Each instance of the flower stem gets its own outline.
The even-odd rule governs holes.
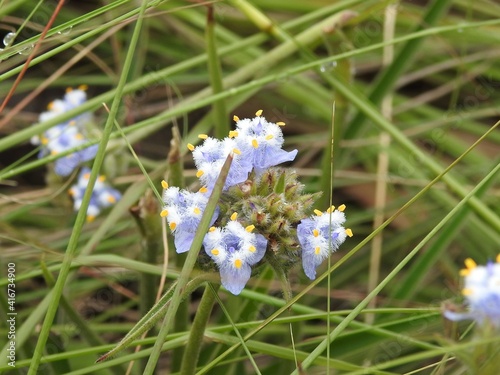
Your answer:
[[[220,288],[220,284],[207,283],[205,289],[205,290],[199,305],[190,331],[190,335],[183,355],[180,374],[183,375],[188,375],[195,374],[196,366],[201,349],[205,330],[208,321],[210,317],[218,289]]]

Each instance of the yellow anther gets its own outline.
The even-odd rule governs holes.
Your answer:
[[[169,226],[172,231],[175,230],[175,229],[177,225],[175,222],[171,222],[169,225]]]
[[[239,149],[235,148],[232,150],[234,154],[241,155],[241,151]]]
[[[43,145],[47,145],[49,141],[48,138],[44,137],[41,138],[41,142]]]
[[[254,225],[250,225],[246,227],[245,230],[250,233],[255,229],[255,226]]]
[[[257,116],[261,116],[263,112],[263,110],[259,110],[254,114]]]
[[[200,134],[199,133],[198,138],[203,139],[207,139],[208,137],[208,135],[206,134]]]
[[[467,269],[471,270],[472,269],[476,268],[477,266],[476,262],[472,259],[471,258],[467,258],[464,262]]]
[[[75,189],[72,188],[68,190],[68,194],[71,196],[74,196],[75,194]]]
[[[100,182],[104,182],[106,179],[107,178],[103,175],[102,175],[98,177],[98,179]]]
[[[252,145],[254,148],[258,148],[259,145],[257,140],[255,139],[252,140]]]
[[[500,254],[498,254],[496,258],[496,262],[499,263],[500,263]]]
[[[237,219],[238,215],[237,211],[236,213],[235,211],[230,217],[231,220],[234,221]]]
[[[168,189],[169,185],[168,184],[165,180],[162,180],[161,183],[162,188],[164,189]]]
[[[83,91],[86,91],[88,89],[88,85],[84,84],[80,85],[79,84],[78,89],[79,89]]]
[[[71,120],[69,123],[70,126],[76,126],[76,121],[75,120]]]
[[[320,232],[319,231],[318,229],[314,229],[313,231],[313,235],[314,237],[318,237]]]
[[[463,277],[468,276],[470,274],[470,270],[468,269],[462,269],[459,271],[459,275]]]
[[[190,142],[189,144],[188,142],[187,147],[190,151],[193,151],[195,149],[194,144],[193,146]]]
[[[205,187],[202,187],[198,190],[200,191],[198,192],[205,193],[209,190]]]
[[[199,178],[205,173],[201,170],[198,170],[196,174],[196,177]]]
[[[89,179],[90,175],[90,173],[86,173],[83,175],[84,179]]]
[[[110,195],[107,199],[107,200],[110,204],[114,204],[116,201],[115,197]]]
[[[213,226],[209,228],[209,232],[214,232],[216,229],[217,228]]]
[[[338,210],[342,212],[346,209],[346,205],[344,204],[343,204],[339,206],[338,209]]]
[[[195,207],[193,211],[196,215],[199,215],[201,212],[201,210],[197,207]]]
[[[168,210],[165,209],[161,211],[160,214],[161,217],[164,217],[168,216]]]
[[[317,209],[316,208],[313,212],[318,216],[322,216],[323,214],[323,212]]]
[[[66,93],[72,92],[73,90],[73,88],[71,87],[67,87],[66,89]]]
[[[319,254],[321,249],[320,248],[319,246],[315,248],[315,254],[318,255]]]
[[[215,256],[218,256],[220,252],[219,251],[218,249],[213,249],[212,251],[211,249],[211,254]]]
[[[335,210],[335,206],[332,205],[332,206],[327,209],[326,212],[330,214]]]
[[[51,102],[47,105],[47,109],[50,110],[52,110],[54,107],[54,103],[53,101]]]
[[[276,125],[281,126],[285,126],[285,123],[283,122],[277,122]]]
[[[473,294],[473,290],[469,288],[465,288],[462,290],[462,294],[465,296],[469,296]]]
[[[265,138],[266,140],[270,140],[274,138],[275,137],[271,134],[267,135]]]
[[[240,121],[239,117],[235,115],[234,114],[233,119],[236,123],[237,122]]]
[[[350,237],[354,236],[353,235],[353,233],[351,229],[350,228],[346,228],[345,231],[346,235]]]
[[[88,215],[86,219],[88,223],[89,222],[90,224],[90,222],[94,221],[95,217],[95,216],[92,215]]]
[[[58,151],[54,150],[52,150],[50,154],[53,155],[57,155],[58,153]]]
[[[238,269],[242,267],[242,261],[240,259],[236,259],[234,262],[234,266]]]
[[[238,131],[230,131],[229,134],[229,138],[234,138],[238,136]]]
[[[249,251],[253,253],[256,251],[255,245],[254,247],[252,244],[249,248]]]

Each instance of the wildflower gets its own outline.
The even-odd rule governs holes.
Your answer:
[[[316,215],[309,218],[303,219],[297,227],[297,236],[302,249],[302,263],[305,274],[313,281],[316,277],[316,268],[333,252],[344,242],[347,236],[352,236],[352,230],[346,229],[341,225],[345,222],[345,215],[344,213],[345,205],[341,205],[336,210],[333,206],[325,212],[315,210]]]
[[[183,253],[189,250],[193,241],[197,229],[200,223],[202,215],[208,201],[208,191],[205,189],[200,189],[200,191],[193,193],[185,190],[181,190],[177,187],[170,187],[164,182],[165,189],[163,195],[163,200],[165,204],[164,208],[161,213],[161,217],[166,217],[170,228],[174,235],[174,241],[177,253]],[[210,225],[214,223],[218,215],[218,207],[212,218]]]
[[[252,119],[246,119],[240,120],[237,116],[233,117],[236,122],[236,130],[229,135],[233,135],[239,148],[243,149],[250,153],[249,157],[255,170],[259,174],[270,167],[278,165],[282,163],[294,160],[298,150],[288,152],[282,149],[284,141],[282,132],[280,128],[284,123],[277,123],[268,122],[265,118],[261,116],[262,110],[256,112],[256,117]]]
[[[42,136],[36,136],[31,139],[31,143],[42,147],[38,157],[41,158],[49,154],[56,155],[87,143],[85,135],[85,124],[90,121],[91,117],[90,113],[84,113],[66,122],[57,125],[47,130]],[[50,103],[47,111],[40,114],[39,121],[43,122],[79,106],[86,100],[85,85],[75,90],[68,88],[63,100],[57,99]],[[62,176],[67,176],[82,163],[93,159],[97,153],[98,145],[93,145],[56,160],[55,165],[55,173]]]
[[[204,142],[201,146],[193,147],[192,145],[188,146],[193,152],[193,159],[198,170],[197,175],[208,190],[212,191],[227,156],[231,153],[233,154],[233,159],[224,187],[226,191],[229,187],[245,181],[253,168],[248,157],[242,150],[238,149],[237,143],[231,138],[226,138],[222,140],[215,139],[210,137],[206,137]]]
[[[87,221],[92,222],[102,209],[110,206],[116,203],[121,197],[121,193],[108,185],[105,181],[105,176],[102,175],[96,180],[87,211]],[[82,168],[78,177],[77,183],[70,188],[69,193],[72,197],[74,202],[74,210],[77,211],[80,209],[83,197],[89,181],[90,173],[91,172],[89,168]]]
[[[462,313],[446,310],[443,315],[449,319],[455,321],[470,319],[474,320],[481,324],[488,322],[492,324],[497,328],[500,328],[500,254],[496,257],[496,262],[489,261],[485,266],[478,266],[473,260],[469,258],[465,260],[465,264],[466,268],[461,270],[460,275],[464,277],[464,288],[462,292],[466,300],[470,311]]]
[[[220,272],[222,285],[229,291],[235,295],[241,294],[240,293],[248,281],[251,275],[251,267],[257,263],[264,257],[267,245],[267,240],[260,234],[252,233],[254,227],[251,225],[244,228],[237,220],[230,220],[224,228],[219,228],[211,227],[204,239],[203,244],[205,251],[212,259],[218,267]]]

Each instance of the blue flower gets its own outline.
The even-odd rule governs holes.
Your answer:
[[[87,139],[84,135],[85,131],[85,124],[90,120],[91,116],[89,113],[84,113],[64,123],[56,125],[48,130],[41,136],[36,136],[31,139],[31,143],[37,145],[41,145],[41,150],[38,157],[41,158],[49,154],[54,155],[58,154],[87,143]],[[86,99],[85,87],[81,86],[78,90],[68,89],[63,100],[57,99],[50,103],[48,107],[49,110],[40,114],[39,121],[43,122],[81,105]],[[93,159],[97,153],[98,145],[93,145],[56,160],[55,165],[55,173],[62,176],[67,176],[83,162]]]
[[[203,144],[196,147],[192,145],[187,146],[193,153],[193,158],[198,171],[197,176],[205,187],[211,192],[219,175],[223,165],[228,155],[232,152],[233,159],[224,187],[225,190],[234,185],[244,182],[247,178],[252,169],[251,161],[248,156],[244,151],[239,149],[237,144],[234,139],[228,138],[221,140],[216,139],[203,135],[199,136],[205,140]]]
[[[241,120],[236,116],[233,117],[236,122],[236,131],[231,132],[229,136],[234,136],[239,149],[251,154],[246,157],[250,158],[253,166],[258,174],[271,167],[286,162],[295,160],[298,150],[288,152],[282,149],[284,141],[282,132],[280,126],[286,125],[282,122],[276,123],[269,122],[263,117],[261,117],[262,111],[260,110],[256,112],[256,117],[252,119],[245,119]]]
[[[108,185],[105,181],[105,176],[101,175],[97,179],[92,193],[87,211],[87,221],[92,222],[102,209],[111,206],[121,199],[121,193]],[[88,184],[91,170],[85,167],[80,172],[78,178],[77,183],[70,188],[69,193],[72,197],[74,202],[74,210],[77,211],[80,209],[83,197]]]
[[[464,277],[465,284],[462,293],[465,298],[469,307],[469,312],[460,313],[446,310],[443,315],[450,320],[457,321],[467,319],[475,320],[480,324],[488,322],[494,325],[495,327],[500,328],[500,254],[496,257],[496,262],[488,262],[486,266],[478,266],[472,259],[468,258],[465,262],[466,268],[459,273]]]
[[[177,187],[168,187],[167,182],[162,183],[164,188],[163,199],[165,206],[161,213],[161,217],[166,217],[170,228],[174,236],[174,241],[177,253],[183,253],[189,250],[193,241],[197,229],[200,223],[203,212],[207,204],[209,196],[207,189],[203,188],[199,191],[195,193],[190,192],[186,190],[181,190]],[[219,209],[217,208],[212,218],[210,226],[214,223],[218,216]]]
[[[251,233],[255,226],[251,225],[244,228],[238,221],[232,220],[223,228],[218,228],[212,227],[206,235],[204,239],[203,244],[205,251],[217,265],[220,272],[222,285],[230,292],[235,295],[239,295],[251,276],[251,266],[256,264],[264,257],[267,245],[267,240],[260,234]]]
[[[332,252],[336,251],[345,240],[347,236],[352,236],[352,230],[346,229],[341,225],[345,222],[345,205],[340,205],[337,210],[333,206],[325,212],[315,210],[316,215],[302,220],[297,227],[297,236],[302,249],[302,263],[305,275],[313,281],[316,277],[316,269]]]

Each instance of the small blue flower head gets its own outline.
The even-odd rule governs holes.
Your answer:
[[[462,292],[466,300],[469,307],[469,312],[461,313],[446,310],[443,315],[449,319],[455,321],[470,319],[474,320],[481,324],[486,322],[490,323],[497,328],[500,328],[500,254],[496,257],[496,262],[488,262],[486,266],[478,266],[473,260],[469,258],[465,260],[466,269],[461,270],[460,274],[464,277],[464,288]]]
[[[196,175],[201,181],[204,186],[211,192],[219,175],[223,165],[228,155],[232,152],[233,159],[224,187],[225,190],[234,185],[244,182],[247,178],[252,169],[251,161],[245,153],[239,149],[237,144],[234,139],[228,138],[221,140],[215,139],[202,134],[198,136],[204,140],[203,144],[195,147],[189,143],[188,147],[193,153],[193,159],[198,170]]]
[[[240,223],[236,221],[236,215],[233,214],[232,219],[224,228],[219,228],[211,227],[204,239],[203,244],[205,251],[216,264],[220,272],[222,285],[234,295],[238,295],[243,290],[251,275],[251,267],[260,261],[265,255],[267,244],[266,238],[260,234],[251,233],[255,227],[251,225],[244,228]]]
[[[345,205],[340,205],[337,210],[333,206],[325,212],[317,210],[314,211],[316,215],[302,220],[297,227],[297,236],[302,249],[302,263],[305,275],[313,281],[316,277],[316,269],[332,252],[336,251],[345,240],[347,236],[352,237],[352,230],[346,229],[342,226],[345,221]]]
[[[56,155],[84,144],[88,141],[84,135],[85,129],[85,124],[89,121],[91,117],[89,113],[84,113],[69,121],[55,126],[49,129],[42,136],[36,136],[31,139],[31,144],[43,146],[38,156],[41,158],[49,154]],[[39,121],[43,122],[81,105],[86,99],[85,86],[75,89],[68,89],[63,100],[57,99],[50,103],[48,107],[49,110],[40,114]],[[55,165],[55,173],[61,176],[67,176],[82,163],[93,159],[97,153],[98,145],[93,145],[56,160]]]
[[[121,193],[108,185],[105,181],[105,176],[101,175],[96,181],[89,204],[87,211],[87,221],[90,222],[94,220],[96,216],[100,213],[102,209],[111,206],[121,199]],[[72,197],[74,202],[74,210],[77,211],[80,209],[85,191],[87,187],[90,175],[90,169],[85,167],[81,171],[78,178],[77,183],[70,188],[69,193]]]
[[[251,159],[252,164],[258,174],[271,167],[286,162],[294,160],[298,150],[288,152],[282,149],[284,141],[282,132],[280,126],[286,125],[282,122],[274,123],[268,121],[263,117],[261,117],[262,109],[256,112],[256,117],[252,119],[245,119],[241,120],[236,116],[233,117],[236,122],[236,130],[229,134],[234,137],[239,148],[251,154],[246,156]]]
[[[199,191],[195,193],[190,192],[186,190],[181,190],[177,187],[168,187],[167,183],[163,180],[162,185],[164,187],[163,200],[165,204],[164,208],[161,212],[161,217],[166,217],[170,228],[174,235],[174,241],[177,253],[183,253],[189,250],[193,241],[197,229],[200,223],[203,212],[207,204],[209,196],[207,189],[203,188]],[[210,226],[214,223],[218,215],[218,207],[212,218]]]

